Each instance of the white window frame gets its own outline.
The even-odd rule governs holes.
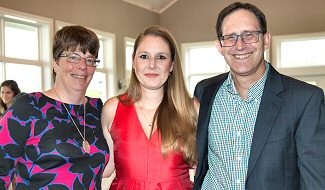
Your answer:
[[[192,75],[190,72],[189,66],[190,62],[190,50],[196,48],[206,48],[214,46],[215,48],[215,42],[213,41],[209,41],[205,42],[201,42],[185,43],[181,44],[181,46],[183,69],[185,77],[185,78],[188,88],[190,88],[190,77],[199,75],[202,76],[208,76],[215,75],[218,73],[213,72],[209,73],[205,73],[199,74],[199,73]]]
[[[97,34],[99,38],[103,40],[104,42],[103,46],[104,50],[104,61],[102,61],[104,64],[103,68],[99,68],[99,67],[96,68],[96,72],[98,72],[105,73],[106,77],[106,84],[104,84],[104,85],[106,89],[105,93],[101,100],[105,101],[109,98],[117,95],[116,68],[115,64],[116,62],[116,56],[115,58],[116,50],[116,39],[115,34],[95,29],[89,28],[91,30]],[[60,28],[64,26],[73,25],[73,24],[61,21],[56,21],[55,23],[55,27],[56,31],[60,29]]]
[[[284,68],[280,67],[281,63],[281,43],[284,42],[294,41],[309,40],[325,38],[325,32],[320,32],[318,33],[311,33],[301,34],[285,35],[273,36],[272,39],[272,65],[276,66],[279,72],[283,73],[290,76],[308,76],[321,75],[325,75],[325,66],[318,66],[302,67],[288,68]]]
[[[198,73],[194,74],[190,73],[189,66],[190,62],[189,57],[190,57],[189,53],[191,49],[204,48],[208,48],[215,47],[216,49],[215,41],[207,41],[203,42],[199,42],[187,43],[182,43],[181,46],[182,64],[186,82],[188,88],[191,94],[192,92],[194,88],[194,87],[190,85],[190,77],[193,76],[206,76],[206,78],[217,75],[223,73],[223,72],[200,73]],[[226,71],[229,71],[229,68],[227,64],[226,67]]]
[[[0,77],[0,81],[7,80],[5,71],[6,63],[13,63],[18,64],[39,66],[41,71],[38,73],[36,73],[40,75],[40,80],[38,85],[39,87],[39,91],[43,91],[51,88],[52,84],[52,77],[47,77],[52,75],[52,61],[51,50],[52,46],[53,26],[53,20],[48,18],[38,16],[17,11],[0,7],[0,15],[9,15],[11,16],[29,20],[34,22],[34,23],[23,21],[25,20],[8,19],[4,18],[7,20],[13,21],[13,22],[31,25],[38,27],[39,45],[39,59],[37,60],[18,59],[18,58],[5,57],[4,51],[4,43],[2,40],[1,45],[0,64],[2,72]],[[3,24],[5,24],[1,18],[0,27],[0,34],[3,38],[4,32],[4,28]]]
[[[276,67],[279,72],[292,77],[305,81],[315,81],[319,87],[323,89],[325,92],[325,66],[316,66],[302,67],[282,68],[281,65],[281,43],[283,42],[296,41],[306,40],[323,39],[325,38],[325,32],[318,32],[316,33],[309,33],[299,34],[283,35],[273,36],[272,39],[272,65]]]

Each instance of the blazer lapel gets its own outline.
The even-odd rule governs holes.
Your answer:
[[[227,77],[228,73],[226,73],[221,75],[217,76],[210,80],[208,85],[204,87],[203,91],[196,94],[194,95],[199,99],[200,103],[200,112],[198,120],[197,139],[198,149],[199,161],[199,165],[198,165],[196,177],[199,177],[201,174],[203,166],[203,162],[204,158],[208,153],[208,129],[211,113],[213,103],[215,96],[221,85]],[[202,172],[205,173],[206,171]]]
[[[270,65],[268,76],[265,85],[256,121],[254,131],[252,142],[248,167],[247,175],[246,179],[248,178],[254,167],[260,155],[265,143],[269,133],[277,116],[281,106],[282,102],[282,98],[278,96],[278,92],[279,93],[284,90],[281,79],[281,75]]]

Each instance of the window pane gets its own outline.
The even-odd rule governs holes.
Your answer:
[[[38,60],[38,36],[37,27],[22,24],[5,21],[5,56],[9,57],[25,59],[34,60]]]
[[[106,76],[105,73],[97,72],[96,71],[89,86],[86,93],[87,96],[96,98],[100,98],[104,101],[106,100],[106,96],[105,92],[106,88],[105,89],[106,84],[105,80]]]
[[[15,80],[18,84],[19,87],[22,92],[32,92],[41,91],[40,76],[41,71],[39,66],[27,65],[11,63],[6,63],[6,80]]]
[[[323,47],[325,43],[325,39],[321,39],[317,40],[307,40],[297,41],[285,42],[281,42],[281,67],[295,67],[314,66],[325,65],[325,61],[323,57],[325,53],[325,51]]]
[[[307,83],[317,86],[317,82],[315,81],[304,81]]]
[[[190,91],[191,95],[193,95],[195,88],[196,84],[200,81],[204,79],[209,78],[215,75],[206,75],[204,76],[191,76],[189,80],[190,80],[189,93]]]
[[[126,70],[131,71],[132,69],[132,58],[133,48],[134,44],[130,42],[128,42],[126,48]]]
[[[218,51],[216,47],[211,47],[209,48],[198,48],[192,49],[188,52],[190,53],[189,58],[189,71],[191,74],[196,73],[210,73],[225,72],[226,70],[226,66],[225,61],[223,57]]]
[[[97,68],[104,68],[104,62],[105,64],[104,60],[105,62],[104,57],[104,50],[103,43],[104,45],[103,40],[100,40],[100,48],[98,54],[98,58],[100,61],[99,66],[98,64]]]
[[[0,59],[0,81],[4,81],[5,80],[4,75],[3,67],[3,63]]]

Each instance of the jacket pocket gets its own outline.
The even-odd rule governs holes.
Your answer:
[[[271,131],[267,138],[266,143],[272,143],[276,142],[283,141],[287,140],[291,138],[291,131],[285,130],[277,130],[275,131]]]

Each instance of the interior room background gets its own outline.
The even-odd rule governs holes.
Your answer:
[[[106,35],[113,42],[106,46],[109,50],[104,61],[111,62],[111,66],[98,68],[103,74],[105,80],[104,85],[106,89],[104,100],[122,91],[121,87],[126,85],[129,73],[126,67],[130,57],[126,56],[132,47],[132,42],[129,49],[127,43],[135,39],[142,30],[151,25],[160,25],[168,29],[173,35],[178,43],[183,59],[185,73],[190,84],[189,89],[193,90],[194,81],[219,73],[198,73],[190,75],[188,50],[197,45],[203,47],[207,44],[211,49],[216,38],[215,25],[217,16],[221,9],[233,2],[232,0],[174,0],[174,3],[161,13],[133,5],[122,0],[5,0],[0,0],[0,17],[7,13],[11,13],[15,15],[37,18],[48,21],[51,27],[47,28],[49,40],[39,46],[43,51],[42,58],[47,61],[37,64],[42,65],[42,76],[40,86],[36,91],[43,91],[49,89],[53,83],[51,72],[52,61],[51,50],[51,43],[53,35],[58,28],[66,24],[78,24],[98,31],[99,35]],[[250,0],[246,1],[256,5],[265,13],[268,23],[268,29],[273,36],[272,47],[266,54],[267,59],[274,65],[279,64],[279,44],[283,38],[288,41],[292,39],[306,38],[318,40],[318,46],[312,45],[318,55],[324,55],[325,35],[325,0],[320,0]],[[315,65],[299,68],[290,67],[277,69],[281,72],[309,82],[313,82],[324,89],[325,64],[323,60]],[[7,80],[10,75],[5,73],[11,65],[5,63],[19,62],[19,59],[14,59],[5,56],[3,38],[1,38],[0,55],[0,81]],[[207,60],[202,56],[202,67],[206,70],[221,63],[215,62],[203,64]],[[289,55],[286,59],[296,59],[301,52],[297,51]],[[307,52],[310,48],[300,44],[300,51]],[[4,34],[4,24],[2,20],[0,35]],[[25,75],[28,82],[28,75],[34,75],[26,71]],[[22,66],[21,72],[25,71]],[[19,42],[15,46],[20,46]],[[16,51],[25,51],[19,49]]]

